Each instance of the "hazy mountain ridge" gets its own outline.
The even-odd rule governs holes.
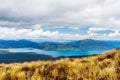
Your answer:
[[[27,40],[0,40],[0,48],[34,48],[46,50],[108,50],[113,49],[119,47],[114,45],[115,42],[111,42],[113,43],[109,42],[96,40],[88,39],[86,39],[84,40],[73,41],[65,43],[63,42],[64,43],[54,42],[46,42],[38,43]],[[117,44],[119,43],[120,45],[120,42],[117,42]]]
[[[86,39],[84,40],[74,41],[67,44],[68,45],[70,45],[79,49],[86,50],[108,50],[113,48],[116,46],[112,46],[114,45],[108,43],[104,41],[94,40],[90,39]]]
[[[38,47],[38,43],[33,42],[28,40],[0,40],[0,48],[37,48]]]

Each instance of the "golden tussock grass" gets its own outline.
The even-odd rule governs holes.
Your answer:
[[[116,50],[112,50],[111,52],[95,56],[86,57],[80,58],[69,58],[53,61],[40,61],[20,63],[2,64],[0,64],[0,80],[120,80],[120,50],[118,49]]]

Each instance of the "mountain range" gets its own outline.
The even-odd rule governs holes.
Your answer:
[[[120,47],[120,41],[103,41],[99,40],[87,39],[74,41],[68,42],[43,42],[39,43],[28,40],[23,39],[21,40],[0,40],[0,48],[33,48],[45,50],[109,50],[114,49]]]

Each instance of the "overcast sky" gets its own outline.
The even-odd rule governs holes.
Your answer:
[[[120,0],[0,0],[0,39],[37,39],[56,40],[76,40],[89,38],[93,39],[108,40],[120,40],[120,9],[119,11],[120,5]]]

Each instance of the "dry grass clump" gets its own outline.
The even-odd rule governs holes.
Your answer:
[[[68,58],[55,61],[39,61],[27,63],[28,62],[22,63],[0,64],[0,80],[120,80],[120,50],[112,50],[112,51],[108,53],[95,56],[80,58]]]

